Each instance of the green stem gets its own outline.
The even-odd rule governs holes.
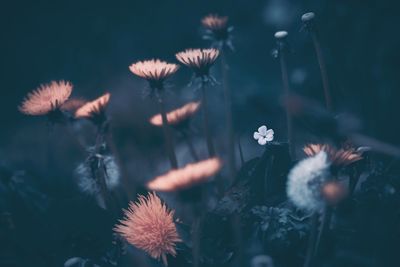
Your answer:
[[[227,124],[228,140],[228,165],[229,175],[232,182],[236,174],[235,150],[234,138],[233,127],[232,102],[232,94],[229,86],[228,79],[228,66],[226,60],[226,54],[224,50],[221,50],[220,56],[221,58],[221,68],[223,88],[225,101],[225,115]]]

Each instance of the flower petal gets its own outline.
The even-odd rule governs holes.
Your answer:
[[[268,142],[272,141],[274,138],[274,131],[272,129],[268,129],[270,130],[267,130],[265,138],[266,138]]]
[[[258,138],[258,143],[261,145],[266,145],[267,141],[267,139],[265,138],[260,138],[259,140]]]
[[[262,137],[258,132],[254,132],[253,137],[256,141],[257,140],[261,138]]]
[[[265,136],[267,131],[267,127],[264,125],[258,128],[258,132],[263,136]]]

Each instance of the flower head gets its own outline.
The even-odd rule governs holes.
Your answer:
[[[268,128],[264,125],[260,127],[259,127],[257,132],[254,132],[253,136],[255,140],[257,140],[260,145],[266,145],[268,141],[269,142],[273,141],[274,137],[274,131],[271,129],[266,129]]]
[[[307,144],[303,149],[303,150],[307,156],[312,156],[317,154],[321,151],[325,151],[328,155],[328,159],[331,161],[334,166],[346,166],[354,162],[358,161],[362,159],[361,153],[353,148],[342,148],[338,150],[332,146],[327,144]]]
[[[323,207],[324,201],[321,193],[322,187],[328,180],[330,177],[330,163],[326,152],[323,151],[311,157],[304,159],[295,165],[288,174],[287,191],[288,198],[299,208],[307,210],[317,210]]]
[[[198,77],[209,77],[209,71],[211,67],[215,62],[219,55],[219,50],[211,48],[213,49],[188,49],[182,52],[177,53],[176,56],[177,60],[188,67],[192,69]]]
[[[186,124],[191,117],[197,112],[200,106],[200,102],[191,102],[181,107],[166,114],[167,116],[168,124],[173,126],[186,125]],[[150,123],[156,126],[162,126],[162,118],[161,114],[157,114],[150,119]]]
[[[225,45],[233,50],[230,33],[231,33],[234,27],[228,27],[228,16],[220,16],[215,14],[211,14],[204,17],[201,21],[202,26],[206,30],[202,38],[213,41],[213,45],[221,49]]]
[[[178,235],[173,219],[174,212],[169,210],[166,206],[155,193],[151,193],[146,196],[148,197],[140,196],[139,201],[135,203],[131,202],[127,211],[125,209],[125,218],[116,226],[114,230],[125,238],[128,242],[136,247],[145,251],[152,257],[159,260],[161,257],[163,260],[165,265],[167,265],[166,258],[166,254],[176,255],[176,251],[175,247],[177,242],[182,242]]]
[[[63,81],[53,81],[48,84],[44,84],[40,85],[40,87],[28,94],[19,107],[19,111],[25,114],[30,115],[48,115],[52,112],[58,110],[63,103],[68,99],[72,92],[73,87],[71,83]]]
[[[96,124],[102,124],[106,119],[105,110],[109,102],[110,98],[110,93],[107,93],[92,101],[86,103],[79,108],[75,111],[75,117],[78,118],[84,118],[88,119],[92,121]]]
[[[151,190],[167,192],[176,191],[187,189],[194,186],[207,181],[214,175],[222,168],[222,161],[217,158],[212,158],[192,164],[188,164],[183,168],[175,170],[172,170],[165,174],[154,179],[147,184],[147,187]]]
[[[164,80],[176,73],[179,68],[179,65],[162,61],[158,59],[150,59],[152,60],[140,61],[132,64],[129,68],[132,73],[142,78],[147,80],[152,88],[162,89]]]

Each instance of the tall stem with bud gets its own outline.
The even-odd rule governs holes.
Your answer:
[[[326,107],[329,111],[333,111],[333,107],[329,82],[325,60],[322,51],[321,45],[319,39],[318,33],[315,24],[315,15],[312,11],[304,14],[301,18],[306,28],[310,34],[316,54],[320,69],[322,80],[326,105]]]
[[[278,50],[278,54],[280,65],[282,80],[283,86],[283,90],[285,99],[288,99],[290,92],[290,88],[288,74],[286,59],[287,49],[287,43],[286,38],[288,33],[283,31],[275,33],[275,37],[277,40]],[[289,106],[285,105],[286,113],[287,129],[288,135],[289,150],[292,160],[295,156],[295,147],[293,129],[292,117],[289,110]]]

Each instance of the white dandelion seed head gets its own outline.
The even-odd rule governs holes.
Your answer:
[[[90,195],[98,195],[100,192],[100,187],[98,181],[93,176],[90,164],[88,161],[86,161],[80,164],[79,164],[75,171],[75,173],[78,179],[78,186],[81,191]],[[120,179],[120,172],[118,166],[115,161],[115,159],[111,156],[103,156],[103,160],[106,173],[105,177],[106,181],[107,188],[111,190],[115,188],[119,185]]]
[[[265,145],[269,142],[273,141],[274,137],[274,130],[270,129],[267,129],[267,126],[263,125],[264,126],[259,127],[257,132],[254,132],[253,137],[256,141],[257,140],[260,145]]]
[[[324,203],[321,191],[323,185],[330,177],[330,164],[327,153],[323,151],[312,157],[307,158],[301,161],[291,169],[288,176],[287,187],[287,194],[292,203],[299,208],[311,211],[319,210],[323,207]]]

